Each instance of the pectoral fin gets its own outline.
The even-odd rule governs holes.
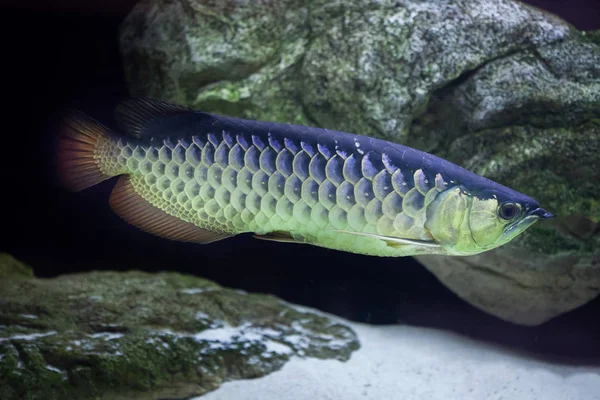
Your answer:
[[[340,230],[336,230],[336,232],[360,236],[375,238],[384,241],[388,246],[393,247],[400,247],[409,245],[422,247],[437,248],[441,248],[441,246],[435,242],[415,239],[399,238],[380,235],[369,233],[355,232]]]
[[[298,241],[292,237],[292,236],[289,232],[281,231],[273,231],[275,232],[270,232],[266,234],[254,234],[253,237],[261,240],[272,241],[286,243],[295,243],[302,244],[303,242]]]

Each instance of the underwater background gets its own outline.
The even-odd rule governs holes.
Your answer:
[[[148,235],[125,223],[108,208],[108,200],[115,178],[73,196],[56,185],[51,167],[51,134],[60,112],[71,105],[114,127],[113,112],[116,103],[128,94],[118,44],[118,28],[135,2],[123,2],[63,2],[59,5],[14,2],[0,13],[2,37],[9,38],[4,47],[4,69],[5,101],[10,104],[4,115],[2,170],[4,199],[1,250],[32,266],[37,276],[48,277],[66,273],[93,270],[119,270],[138,269],[146,271],[170,270],[193,274],[213,280],[222,285],[254,292],[271,293],[288,301],[316,308],[356,321],[378,324],[401,323],[447,329],[491,341],[552,355],[600,359],[600,329],[596,323],[600,305],[598,298],[541,326],[521,327],[492,317],[462,301],[412,258],[373,258],[306,246],[299,247],[259,241],[243,235],[205,246],[173,242]],[[594,2],[537,0],[527,2],[555,13],[582,30],[600,29],[600,5]]]
[[[62,2],[54,5],[43,2],[20,2],[12,0],[0,8],[0,32],[3,39],[2,58],[4,106],[2,136],[2,235],[0,250],[33,267],[36,277],[53,277],[67,273],[103,270],[175,271],[203,277],[225,286],[250,292],[269,293],[292,303],[315,308],[353,321],[374,324],[402,324],[438,328],[515,349],[533,352],[537,356],[580,365],[600,365],[600,297],[538,326],[519,326],[492,316],[468,304],[443,285],[435,276],[410,256],[402,259],[368,257],[314,247],[289,245],[255,240],[248,234],[203,246],[169,241],[146,234],[123,222],[108,206],[108,197],[117,179],[111,179],[76,195],[57,187],[52,167],[52,137],[60,112],[67,107],[79,108],[110,126],[114,126],[113,111],[116,103],[128,95],[119,47],[119,26],[133,6],[133,1]],[[582,0],[572,1],[530,0],[529,3],[554,13],[581,30],[600,30],[600,3]]]

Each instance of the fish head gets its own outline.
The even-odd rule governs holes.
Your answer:
[[[516,191],[499,189],[484,191],[473,197],[469,214],[469,226],[474,243],[480,248],[485,251],[504,245],[512,240],[541,219],[553,218],[552,214],[543,209],[537,201]]]
[[[451,255],[472,255],[493,249],[508,243],[540,219],[553,218],[552,214],[544,210],[537,201],[516,191],[502,187],[473,193],[460,186],[440,194],[428,212],[427,228],[438,243]]]

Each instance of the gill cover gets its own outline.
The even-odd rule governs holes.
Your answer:
[[[437,243],[445,249],[450,254],[458,255],[469,254],[473,254],[476,246],[473,242],[469,226],[468,214],[471,198],[462,191],[458,186],[440,193],[427,209],[427,220],[425,226],[429,231]]]
[[[469,217],[469,225],[472,237],[476,244],[482,248],[487,248],[493,245],[503,233],[506,225],[509,221],[500,219],[498,215],[498,201],[494,198],[482,199],[475,196],[472,199],[471,209]]]

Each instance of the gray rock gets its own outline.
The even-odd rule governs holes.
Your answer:
[[[140,1],[123,24],[120,40],[127,80],[132,94],[149,96],[205,109],[258,119],[309,123],[403,141],[414,117],[426,110],[431,92],[448,84],[465,72],[476,68],[487,61],[533,46],[541,46],[573,35],[571,29],[557,18],[511,1],[468,0],[456,1],[398,1],[394,0],[340,1],[333,0],[233,1],[181,0],[175,1]]]
[[[417,260],[423,264],[442,282],[460,297],[480,309],[505,320],[524,325],[537,325],[589,301],[597,296],[600,291],[600,257],[596,255],[589,256],[572,254],[539,255],[515,246],[506,246],[488,253],[474,256],[453,258],[430,256],[417,256]]]
[[[200,395],[217,388],[224,381],[260,377],[279,369],[292,357],[347,360],[359,344],[353,331],[321,314],[293,306],[271,296],[246,293],[221,287],[204,279],[173,273],[152,274],[136,271],[122,272],[94,272],[60,276],[52,279],[24,277],[22,271],[31,269],[2,254],[0,265],[3,275],[0,285],[0,398],[4,400],[21,399],[128,399],[187,398]]]
[[[539,199],[548,209],[560,216],[555,222],[540,224],[499,250],[473,258],[417,258],[463,299],[494,315],[519,324],[538,324],[589,301],[600,292],[598,261],[600,211],[599,162],[600,42],[598,32],[581,33],[554,15],[512,0],[461,0],[455,1],[389,0],[235,1],[181,0],[177,1],[140,1],[122,25],[120,42],[130,92],[233,116],[312,125],[348,131],[405,143],[441,156]]]

